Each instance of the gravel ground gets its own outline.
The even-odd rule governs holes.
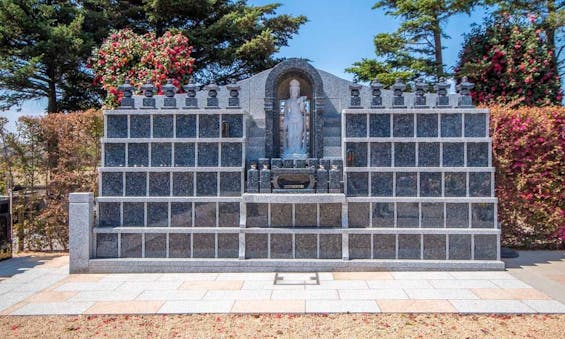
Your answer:
[[[152,316],[123,315],[117,316],[30,316],[26,317],[10,316],[0,317],[0,338],[95,338],[99,337],[170,338],[176,337],[205,338],[215,337],[226,338],[238,337],[253,338],[308,338],[312,337],[333,338],[392,338],[405,337],[428,338],[473,338],[480,337],[503,338],[561,338],[565,332],[565,314],[553,315],[469,315],[447,314],[343,314],[327,315],[323,314],[307,315],[278,314],[266,315],[254,315],[174,315]]]

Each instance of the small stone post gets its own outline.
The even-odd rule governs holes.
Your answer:
[[[363,86],[357,83],[357,79],[354,79],[354,83],[349,86],[350,92],[350,104],[349,108],[362,108],[361,103],[360,91],[362,87]]]
[[[155,88],[154,86],[149,79],[148,79],[145,84],[141,87],[141,89],[144,95],[144,97],[142,101],[142,108],[148,109],[146,108],[154,109],[156,105],[156,101],[154,97],[153,98],[154,94]]]
[[[198,108],[198,105],[196,95],[196,91],[197,87],[194,83],[193,78],[190,78],[188,84],[183,86],[184,91],[186,92],[185,105],[184,109],[193,109]]]
[[[383,86],[376,78],[371,82],[372,96],[373,96],[371,104],[371,108],[384,108],[384,107],[382,103],[382,92]]]
[[[166,84],[162,88],[165,94],[164,103],[162,109],[175,109],[176,107],[176,100],[175,96],[177,89],[172,83],[172,79],[168,79]]]
[[[84,273],[88,272],[88,263],[91,256],[92,240],[92,231],[94,224],[94,196],[92,192],[86,193],[69,193],[69,258],[70,256],[69,269],[70,273]]]

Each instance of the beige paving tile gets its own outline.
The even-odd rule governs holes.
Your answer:
[[[565,274],[548,274],[547,277],[554,281],[555,281],[563,285],[565,285]]]
[[[66,301],[74,296],[79,292],[75,291],[69,291],[65,292],[51,291],[44,291],[39,293],[38,293],[31,296],[26,299],[27,302],[40,303],[45,303],[62,302]]]
[[[445,300],[377,300],[377,304],[382,312],[405,313],[405,312],[426,313],[434,313],[455,312],[457,311],[449,301]]]
[[[335,280],[389,280],[393,279],[392,273],[387,272],[334,272],[333,276]]]
[[[512,288],[508,289],[488,288],[479,288],[475,289],[472,289],[473,293],[477,295],[480,299],[489,300],[518,299],[516,300],[550,300],[551,298],[545,294],[535,289],[531,288]]]
[[[12,314],[12,312],[16,311],[21,308],[27,305],[29,303],[26,301],[21,301],[7,308],[0,311],[0,315],[8,315]]]
[[[239,281],[235,280],[231,281],[227,280],[225,281],[187,281],[181,284],[178,288],[180,290],[240,290],[243,285],[243,281]]]
[[[233,313],[301,313],[305,312],[305,300],[240,300],[236,301],[231,311]]]
[[[86,310],[83,314],[151,314],[156,313],[161,307],[164,303],[164,301],[138,301],[116,302],[107,302],[97,302],[91,307]]]
[[[72,274],[65,278],[64,282],[97,282],[107,276],[106,274]]]
[[[69,257],[67,256],[63,256],[61,257],[55,258],[46,262],[42,265],[40,266],[43,268],[51,267],[52,268],[59,268],[69,264]]]

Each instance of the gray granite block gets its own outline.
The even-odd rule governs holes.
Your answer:
[[[131,226],[136,227],[141,227],[145,226],[145,204],[141,202],[123,202],[123,227]]]
[[[328,170],[319,168],[316,172],[316,192],[319,193],[327,193],[329,189],[329,174]]]
[[[221,143],[221,167],[242,167],[242,143]]]
[[[464,166],[464,143],[443,143],[443,167],[460,167]]]
[[[371,234],[350,234],[348,239],[349,243],[349,259],[371,259]]]
[[[367,114],[346,114],[346,137],[367,137]]]
[[[368,143],[363,142],[363,143],[352,142],[348,142],[346,145],[346,159],[348,167],[368,167],[367,156],[367,151]]]
[[[328,170],[330,169],[330,159],[326,158],[321,158],[323,159],[319,159],[319,162],[320,166],[324,166],[322,167]],[[286,168],[286,165],[285,166]]]
[[[472,203],[471,206],[471,228],[495,228],[494,213],[494,203]]]
[[[313,259],[317,258],[317,234],[295,234],[295,259]]]
[[[218,234],[218,258],[238,258],[239,250],[239,234]]]
[[[195,202],[194,206],[195,212],[194,227],[216,227],[216,202]]]
[[[421,212],[422,216],[421,225],[424,228],[444,228],[444,203],[421,203]]]
[[[462,119],[461,114],[441,114],[441,137],[462,137]]]
[[[418,143],[418,166],[425,167],[440,167],[440,143]]]
[[[465,234],[449,234],[449,260],[471,260],[471,235]]]
[[[470,172],[469,175],[469,196],[474,197],[491,197],[491,172]]]
[[[391,137],[390,124],[390,118],[391,120],[390,114],[371,114],[369,119],[370,131],[370,137]]]
[[[176,138],[192,138],[196,137],[196,115],[176,115]]]
[[[271,259],[289,259],[293,258],[292,234],[271,234],[271,238],[270,249]]]
[[[497,235],[474,235],[474,260],[497,260]]]
[[[240,227],[240,206],[239,202],[219,202],[219,219],[218,221],[219,227]]]
[[[369,217],[370,211],[370,202],[364,202],[354,203],[352,202],[348,204],[348,212],[349,228],[361,228],[370,227],[370,221]]]
[[[417,114],[417,137],[438,137],[438,118],[437,114]]]
[[[145,258],[166,258],[166,247],[167,239],[166,234],[156,234],[147,233],[145,236]]]
[[[245,236],[245,250],[246,258],[253,259],[268,258],[268,234],[257,234],[247,233]]]
[[[241,181],[241,172],[220,172],[220,196],[241,196],[242,192]]]
[[[259,189],[260,193],[271,193],[272,186],[271,179],[271,170],[265,166],[260,170],[259,177]]]
[[[440,234],[424,234],[423,243],[423,260],[446,260],[446,235]]]
[[[192,227],[192,202],[171,202],[171,227]]]
[[[222,121],[223,123],[227,123],[229,127],[229,137],[234,138],[239,138],[243,137],[243,116],[238,114],[230,114],[226,115],[222,115]]]
[[[381,172],[372,172],[371,175],[371,196],[393,196],[393,173]]]
[[[330,193],[341,193],[342,191],[341,187],[342,173],[342,168],[335,168],[333,164],[332,167],[329,171],[329,180],[328,189]]]
[[[414,114],[394,114],[393,117],[393,137],[414,137]]]
[[[286,168],[293,168],[294,166],[294,160],[292,159],[283,159],[283,167]],[[262,167],[261,165],[260,167]]]
[[[153,115],[153,138],[173,138],[173,115]]]
[[[317,208],[316,204],[299,203],[295,205],[295,225],[298,227],[313,227],[317,226]]]
[[[147,227],[167,227],[169,220],[169,206],[167,202],[147,202]]]
[[[170,196],[170,172],[153,172],[149,174],[149,196]]]
[[[147,173],[139,172],[125,172],[126,184],[126,196],[147,196]]]
[[[116,202],[100,202],[98,205],[98,227],[113,227],[120,226],[121,222],[120,213],[120,203]]]
[[[216,138],[220,137],[219,120],[219,115],[209,114],[199,115],[199,138]]]
[[[306,161],[306,166],[308,167],[317,169],[319,166],[319,160],[316,158],[308,158]],[[273,167],[273,160],[277,160],[275,159],[271,159],[271,167]],[[276,161],[275,164],[278,164],[278,161]],[[282,166],[278,166],[276,167],[280,167]]]
[[[191,172],[173,172],[173,186],[172,190],[173,196],[194,196],[194,192],[193,173]]]
[[[281,158],[272,158],[270,163],[271,169],[276,168],[282,168],[283,166],[283,162]]]
[[[107,126],[106,135],[107,138],[127,138],[128,134],[128,128],[127,115],[109,115],[105,117]]]
[[[271,227],[292,227],[293,225],[292,208],[292,204],[271,204]]]
[[[462,197],[466,196],[466,173],[447,172],[445,175],[445,197]]]
[[[207,233],[201,234],[197,233],[193,235],[193,258],[215,258],[215,234],[205,234]]]
[[[192,234],[176,233],[171,233],[169,236],[169,258],[190,258],[191,254],[191,243],[190,239]]]
[[[419,228],[419,208],[418,203],[414,203],[398,202],[397,205],[397,227],[401,228],[405,227],[408,228]]]
[[[129,143],[128,146],[128,167],[147,167],[149,164],[149,144],[145,143]]]
[[[421,236],[417,234],[398,234],[398,259],[420,259],[421,255],[421,242],[420,240]]]
[[[250,168],[247,172],[247,186],[246,188],[248,193],[258,193],[259,191],[259,172],[258,170],[254,168]]]
[[[440,172],[420,172],[420,196],[425,197],[440,197],[442,194],[442,176]]]
[[[125,233],[121,235],[121,258],[142,258],[142,234],[135,234]]]
[[[247,227],[267,227],[268,223],[268,204],[248,203],[246,209],[247,213],[246,217],[247,223]]]
[[[196,196],[217,196],[217,172],[196,172]]]
[[[373,223],[372,227],[394,227],[394,203],[372,203],[372,223]]]
[[[446,203],[446,228],[469,228],[469,205],[466,203]]]
[[[397,172],[396,175],[396,196],[408,196],[413,197],[417,196],[417,173],[413,172]]]
[[[319,204],[320,212],[320,225],[318,226],[325,227],[342,227],[342,208],[341,204]]]
[[[373,255],[374,259],[396,259],[396,235],[392,234],[373,234]]]
[[[261,169],[265,168],[265,164],[267,169],[268,167],[269,169],[270,162],[271,161],[267,158],[259,158],[257,164],[258,162],[258,168]],[[287,160],[292,160],[292,165],[291,163],[290,167],[294,167],[294,161],[293,159],[289,159]]]
[[[320,249],[319,258],[322,259],[342,259],[342,234],[319,234]]]
[[[151,143],[151,167],[170,167],[172,164],[172,143]]]
[[[391,147],[392,144],[389,142],[385,142],[383,143],[371,143],[370,148],[371,148],[370,153],[371,161],[370,165],[373,167],[390,167],[392,162]]]
[[[394,143],[394,167],[412,167],[416,166],[416,143]]]
[[[177,167],[193,167],[195,164],[195,147],[194,143],[174,143],[174,165]]]
[[[151,129],[150,128],[150,115],[130,115],[130,138],[149,138]]]
[[[347,175],[347,196],[368,196],[368,173],[364,172],[348,172]]]
[[[304,159],[296,159],[294,160],[295,162],[295,168],[305,168],[306,166],[306,160]]]
[[[107,167],[125,167],[125,144],[121,143],[105,143],[104,146],[104,153],[105,157],[104,166]]]
[[[483,113],[478,113],[480,114],[474,113],[476,114],[465,114],[464,119],[465,128],[464,133],[465,137],[486,137],[486,131],[487,115]]]
[[[102,196],[123,196],[123,172],[106,172],[101,174],[102,188]]]
[[[488,167],[488,158],[490,151],[488,143],[467,143],[467,167]]]
[[[118,258],[118,234],[96,234],[96,258]]]
[[[197,145],[198,149],[198,167],[214,167],[218,166],[219,162],[218,143],[200,143]]]

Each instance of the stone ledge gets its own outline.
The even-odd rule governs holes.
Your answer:
[[[245,193],[243,196],[243,201],[247,203],[343,203],[346,201],[345,194],[341,193],[295,193],[297,194],[289,193],[279,193],[275,194],[269,193]]]
[[[94,201],[94,194],[90,192],[76,192],[74,193],[70,193],[69,196],[69,202],[72,203],[89,203]]]
[[[456,107],[452,108],[434,107],[429,108],[395,108],[373,109],[362,108],[358,109],[343,109],[342,112],[344,114],[398,114],[421,113],[434,113],[432,114],[443,113],[451,114],[460,113],[489,113],[489,109],[477,108],[458,108]]]

